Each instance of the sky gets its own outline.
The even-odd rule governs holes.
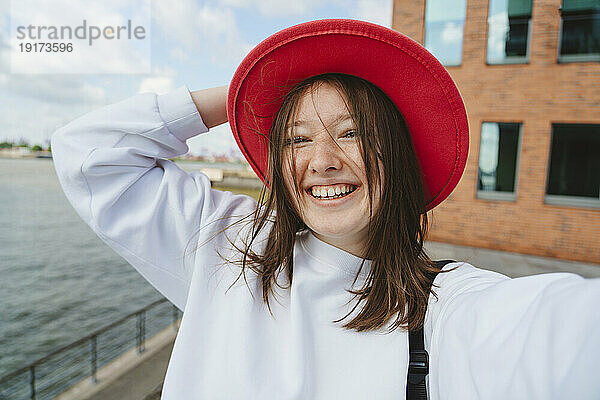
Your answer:
[[[390,27],[392,19],[392,0],[179,0],[175,1],[143,0],[11,0],[0,0],[0,118],[3,122],[0,134],[0,141],[17,141],[22,138],[33,144],[39,144],[46,147],[53,132],[79,116],[104,105],[113,103],[142,92],[166,93],[183,85],[195,90],[228,84],[236,68],[248,52],[261,41],[277,31],[302,22],[324,18],[352,18],[376,23]],[[35,59],[22,60],[16,56],[15,25],[40,23],[52,13],[63,24],[80,24],[84,17],[94,21],[125,20],[139,14],[149,20],[148,40],[143,41],[147,46],[129,50],[125,47],[103,47],[99,41],[75,58],[69,58],[67,54],[36,54],[45,57],[42,62]],[[187,141],[191,154],[227,154],[241,157],[227,123]],[[125,72],[97,72],[101,70]]]

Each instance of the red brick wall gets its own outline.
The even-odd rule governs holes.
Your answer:
[[[562,0],[533,0],[529,60],[528,64],[506,65],[486,65],[487,27],[488,0],[467,0],[467,12],[464,31],[462,65],[447,68],[463,95],[469,117],[470,133],[470,151],[465,173],[455,192],[443,203],[434,209],[429,239],[436,241],[596,263],[600,263],[600,209],[549,205],[544,203],[552,123],[600,123],[600,62],[586,62],[558,64],[556,60],[560,25],[559,8]],[[483,121],[494,122],[522,122],[520,155],[516,187],[516,201],[495,201],[476,198],[478,161],[481,125]],[[394,0],[393,28],[423,43],[425,0]]]

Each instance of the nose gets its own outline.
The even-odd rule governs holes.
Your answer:
[[[315,173],[323,173],[331,171],[340,170],[342,167],[341,153],[342,151],[331,137],[327,134],[325,134],[326,137],[320,140],[316,140],[313,142],[308,166],[309,170]]]

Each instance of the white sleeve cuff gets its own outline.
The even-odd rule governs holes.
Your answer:
[[[202,133],[208,132],[208,129],[204,123],[191,96],[190,92],[186,85],[184,85],[166,94],[157,96],[157,102],[159,114],[165,123],[170,133],[171,133],[183,142],[192,137]]]

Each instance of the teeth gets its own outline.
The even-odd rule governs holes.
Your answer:
[[[334,187],[319,187],[319,188],[312,186],[311,191],[313,197],[318,198],[336,198],[341,197],[353,191],[353,185],[339,185]]]

